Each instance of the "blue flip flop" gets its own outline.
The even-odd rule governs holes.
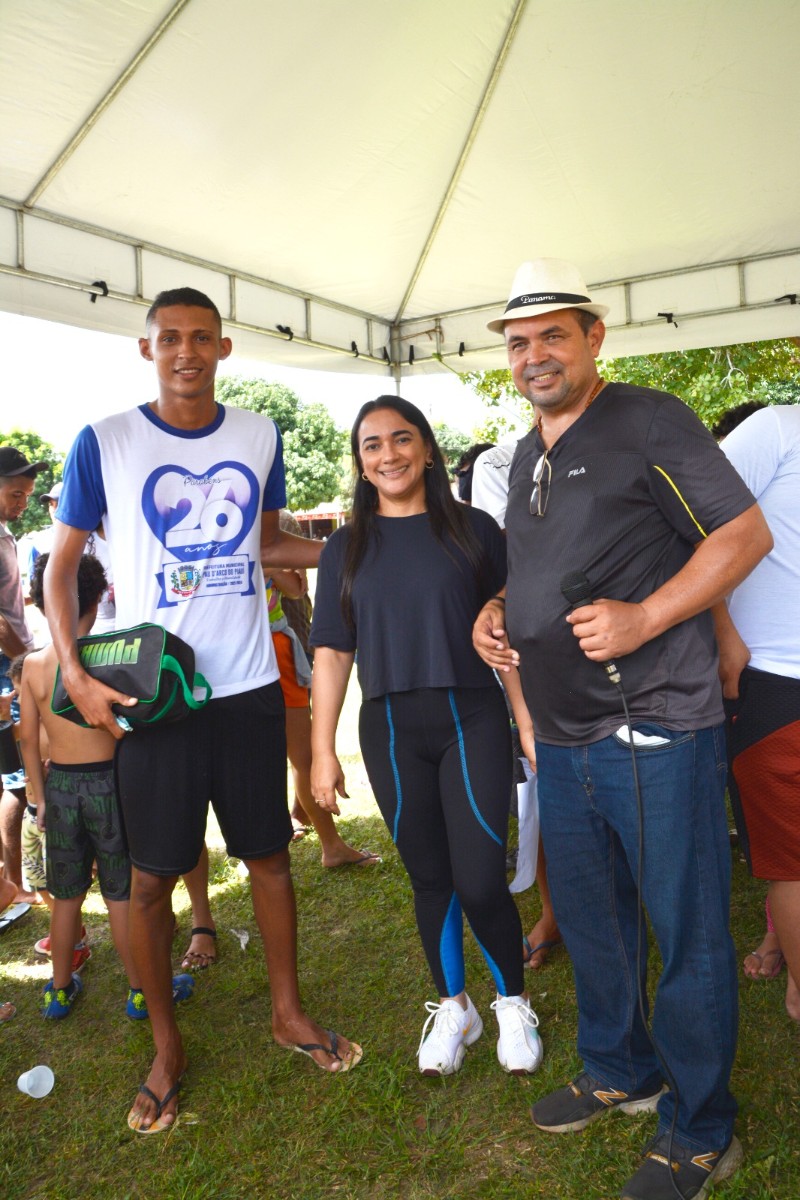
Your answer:
[[[350,1042],[351,1050],[350,1056],[346,1058],[338,1053],[339,1042],[337,1034],[332,1030],[325,1030],[330,1040],[330,1046],[326,1047],[319,1043],[276,1043],[284,1048],[303,1054],[311,1058],[316,1065],[330,1074],[343,1074],[359,1064],[363,1056],[363,1048],[355,1042]],[[313,1051],[321,1051],[341,1064],[337,1071],[332,1071],[313,1059]]]
[[[135,1132],[145,1135],[167,1131],[175,1127],[178,1121],[178,1115],[173,1122],[165,1124],[160,1121],[164,1108],[180,1091],[185,1075],[184,1071],[175,1083],[160,1100],[145,1083],[139,1086],[138,1091],[148,1097],[154,1104],[156,1108],[156,1115],[151,1124],[146,1128],[141,1127],[141,1118],[133,1109],[129,1112],[127,1120],[128,1127]]]
[[[534,954],[541,950],[550,950],[563,944],[563,938],[545,940],[533,947],[531,947],[529,939],[523,936],[524,958],[524,965],[528,965]]]

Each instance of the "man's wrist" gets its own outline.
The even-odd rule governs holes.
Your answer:
[[[77,686],[80,687],[86,680],[91,678],[81,663],[79,658],[73,659],[69,658],[64,660],[61,664],[61,674],[63,683],[67,691]]]

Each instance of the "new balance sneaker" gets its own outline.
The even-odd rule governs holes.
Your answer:
[[[68,1017],[83,987],[82,980],[78,974],[73,972],[70,985],[66,988],[55,989],[52,978],[44,988],[41,1009],[43,1016],[47,1019],[62,1019]]]
[[[149,1018],[149,1013],[142,989],[130,988],[128,994],[126,1004],[126,1015],[132,1020],[144,1020]],[[195,986],[195,978],[189,974],[180,974],[172,978],[172,987],[173,1003],[177,1004],[191,997]]]
[[[37,941],[34,945],[34,954],[44,957],[51,957],[51,940],[49,934],[47,936]],[[87,934],[86,926],[82,926],[80,940],[75,947],[76,949],[86,942]]]
[[[426,1002],[425,1007],[429,1014],[423,1029],[418,1054],[419,1070],[425,1076],[450,1075],[459,1070],[463,1062],[467,1047],[477,1041],[483,1030],[483,1021],[468,996],[466,1012],[456,999],[447,999],[440,1003]]]
[[[497,1054],[500,1064],[507,1072],[518,1075],[533,1073],[541,1063],[543,1052],[542,1043],[537,1031],[539,1021],[529,1002],[520,996],[502,997],[498,994],[497,998],[490,1006],[497,1016],[499,1035],[497,1043]]]
[[[584,1072],[568,1085],[544,1097],[532,1106],[531,1113],[536,1126],[548,1132],[560,1133],[581,1131],[593,1121],[605,1113],[617,1109],[628,1115],[634,1115],[655,1110],[663,1088],[654,1091],[650,1088],[630,1094],[603,1084]]]
[[[676,1200],[676,1193],[686,1200],[699,1200],[706,1195],[711,1184],[728,1178],[737,1170],[743,1160],[743,1151],[739,1141],[734,1135],[725,1150],[694,1151],[673,1141],[669,1157],[669,1134],[665,1133],[656,1137],[645,1150],[643,1163],[621,1191],[621,1200]]]

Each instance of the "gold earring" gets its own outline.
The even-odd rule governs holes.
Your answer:
[[[366,473],[362,472],[361,477],[363,481],[369,482],[368,477]]]
[[[431,459],[431,461],[426,461],[425,465],[426,469],[433,469],[434,465],[434,463]]]

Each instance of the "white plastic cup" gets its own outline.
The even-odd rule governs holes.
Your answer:
[[[55,1077],[53,1072],[47,1065],[37,1065],[19,1076],[17,1086],[21,1092],[33,1098],[38,1099],[46,1097],[53,1089]]]

